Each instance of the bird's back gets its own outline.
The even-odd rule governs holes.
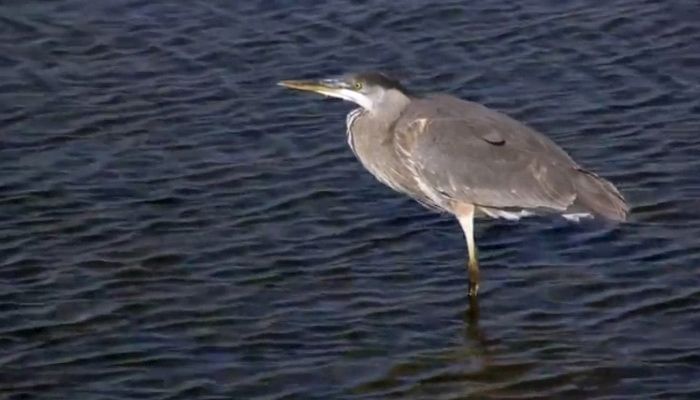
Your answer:
[[[448,210],[451,202],[457,201],[478,205],[484,211],[493,210],[532,209],[565,213],[593,213],[615,220],[624,220],[627,213],[627,206],[617,189],[609,182],[582,168],[562,149],[546,136],[504,114],[481,105],[446,95],[430,95],[413,99],[394,125],[394,143],[408,169],[417,177],[424,195]]]

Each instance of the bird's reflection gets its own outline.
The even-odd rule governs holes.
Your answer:
[[[469,306],[464,312],[463,316],[464,320],[466,338],[473,344],[475,352],[481,355],[487,361],[489,353],[488,348],[488,341],[483,329],[479,326],[480,314],[479,301],[477,296],[469,296]]]
[[[477,296],[469,296],[469,306],[466,312],[466,321],[468,325],[474,325],[478,326],[479,316],[480,316],[479,311],[479,302]]]

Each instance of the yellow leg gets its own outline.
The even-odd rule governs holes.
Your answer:
[[[470,297],[476,297],[479,287],[479,275],[478,252],[474,238],[474,222],[475,206],[470,204],[460,204],[455,207],[455,214],[464,232],[467,243],[469,259],[468,262],[469,286],[468,293]]]

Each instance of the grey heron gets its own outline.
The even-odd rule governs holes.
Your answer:
[[[518,219],[522,216],[545,213],[557,213],[571,219],[596,215],[614,221],[625,221],[629,209],[623,197],[613,184],[576,163],[569,155],[546,136],[505,114],[482,105],[445,94],[417,94],[407,90],[399,81],[377,72],[368,72],[316,80],[284,80],[278,84],[293,89],[315,92],[356,103],[360,107],[351,111],[346,118],[348,144],[359,161],[378,180],[393,189],[409,196],[428,207],[453,214],[457,219],[465,235],[468,253],[469,296],[475,299],[479,286],[479,266],[474,234],[474,217],[483,215],[495,218]]]

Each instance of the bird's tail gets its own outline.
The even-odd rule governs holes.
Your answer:
[[[574,204],[574,208],[593,213],[614,221],[625,221],[629,212],[629,208],[624,198],[614,185],[608,181],[591,172],[581,169],[579,169],[574,182],[577,193],[577,198]]]

